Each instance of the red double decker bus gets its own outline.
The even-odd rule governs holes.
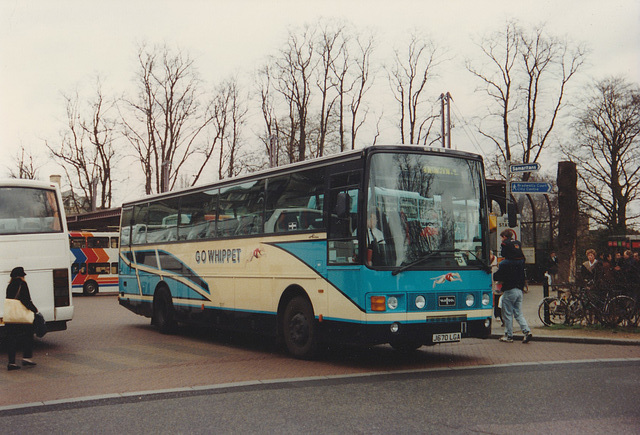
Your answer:
[[[69,236],[71,256],[71,270],[72,290],[77,291],[81,290],[84,295],[94,295],[101,290],[107,290],[118,291],[118,264],[119,232],[82,232],[70,231]]]

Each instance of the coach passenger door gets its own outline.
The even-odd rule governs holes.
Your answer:
[[[359,300],[361,257],[357,237],[358,227],[361,223],[358,214],[362,176],[362,172],[355,162],[349,162],[332,168],[329,178],[328,201],[327,207],[328,213],[327,262],[327,279],[344,294],[358,305],[362,304]]]

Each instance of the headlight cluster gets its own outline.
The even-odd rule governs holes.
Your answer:
[[[371,310],[374,311],[393,311],[399,308],[400,304],[399,296],[395,296],[370,296]]]
[[[469,307],[473,307],[475,304],[475,296],[472,294],[467,294],[466,297],[465,302],[468,308]],[[491,295],[488,293],[483,293],[481,303],[482,301],[482,306],[486,307],[486,306],[490,305],[491,301]]]
[[[370,296],[371,311],[392,311],[397,310],[400,306],[404,307],[404,303],[401,296],[396,296],[393,295],[389,296]],[[409,295],[409,304],[413,303],[418,310],[423,310],[426,306],[426,297],[423,295]]]
[[[397,310],[401,304],[404,307],[405,302],[401,302],[402,296],[390,295],[392,296],[371,296],[370,298],[371,310],[381,312]],[[406,303],[408,304],[407,309],[412,310],[411,305],[412,303],[417,310],[423,310],[427,304],[426,297],[423,295],[414,295],[408,294],[409,298]],[[476,306],[476,296],[471,293],[467,293],[464,300],[466,306],[470,308]],[[481,301],[483,308],[491,304],[491,293],[482,293]]]

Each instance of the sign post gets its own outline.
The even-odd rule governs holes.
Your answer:
[[[508,213],[511,193],[548,193],[551,189],[551,185],[547,183],[512,182],[512,174],[516,173],[535,172],[539,170],[541,166],[538,162],[511,164],[511,160],[507,160],[507,180],[505,188],[506,200],[505,205]],[[537,186],[533,186],[534,183]],[[541,186],[543,184],[546,186]]]

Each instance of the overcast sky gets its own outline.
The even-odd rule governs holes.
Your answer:
[[[7,161],[21,146],[47,160],[44,140],[55,141],[64,125],[64,103],[60,94],[92,82],[97,73],[104,79],[106,89],[121,92],[130,87],[135,66],[136,43],[144,41],[178,46],[194,57],[203,80],[214,83],[234,73],[250,71],[284,44],[288,27],[317,21],[319,17],[345,19],[362,31],[372,29],[381,42],[395,40],[408,28],[419,28],[461,61],[449,63],[448,69],[463,70],[462,58],[473,53],[475,41],[488,32],[503,30],[507,19],[516,19],[523,25],[545,24],[550,34],[588,45],[591,51],[583,80],[611,75],[623,75],[636,82],[640,81],[640,0],[486,0],[414,0],[311,1],[307,0],[245,0],[175,1],[146,0],[104,1],[0,0],[0,147],[3,157],[0,177],[8,176]],[[440,90],[451,92],[458,107],[471,100],[474,87],[470,77],[441,71]],[[60,171],[48,163],[41,172],[41,178]]]

